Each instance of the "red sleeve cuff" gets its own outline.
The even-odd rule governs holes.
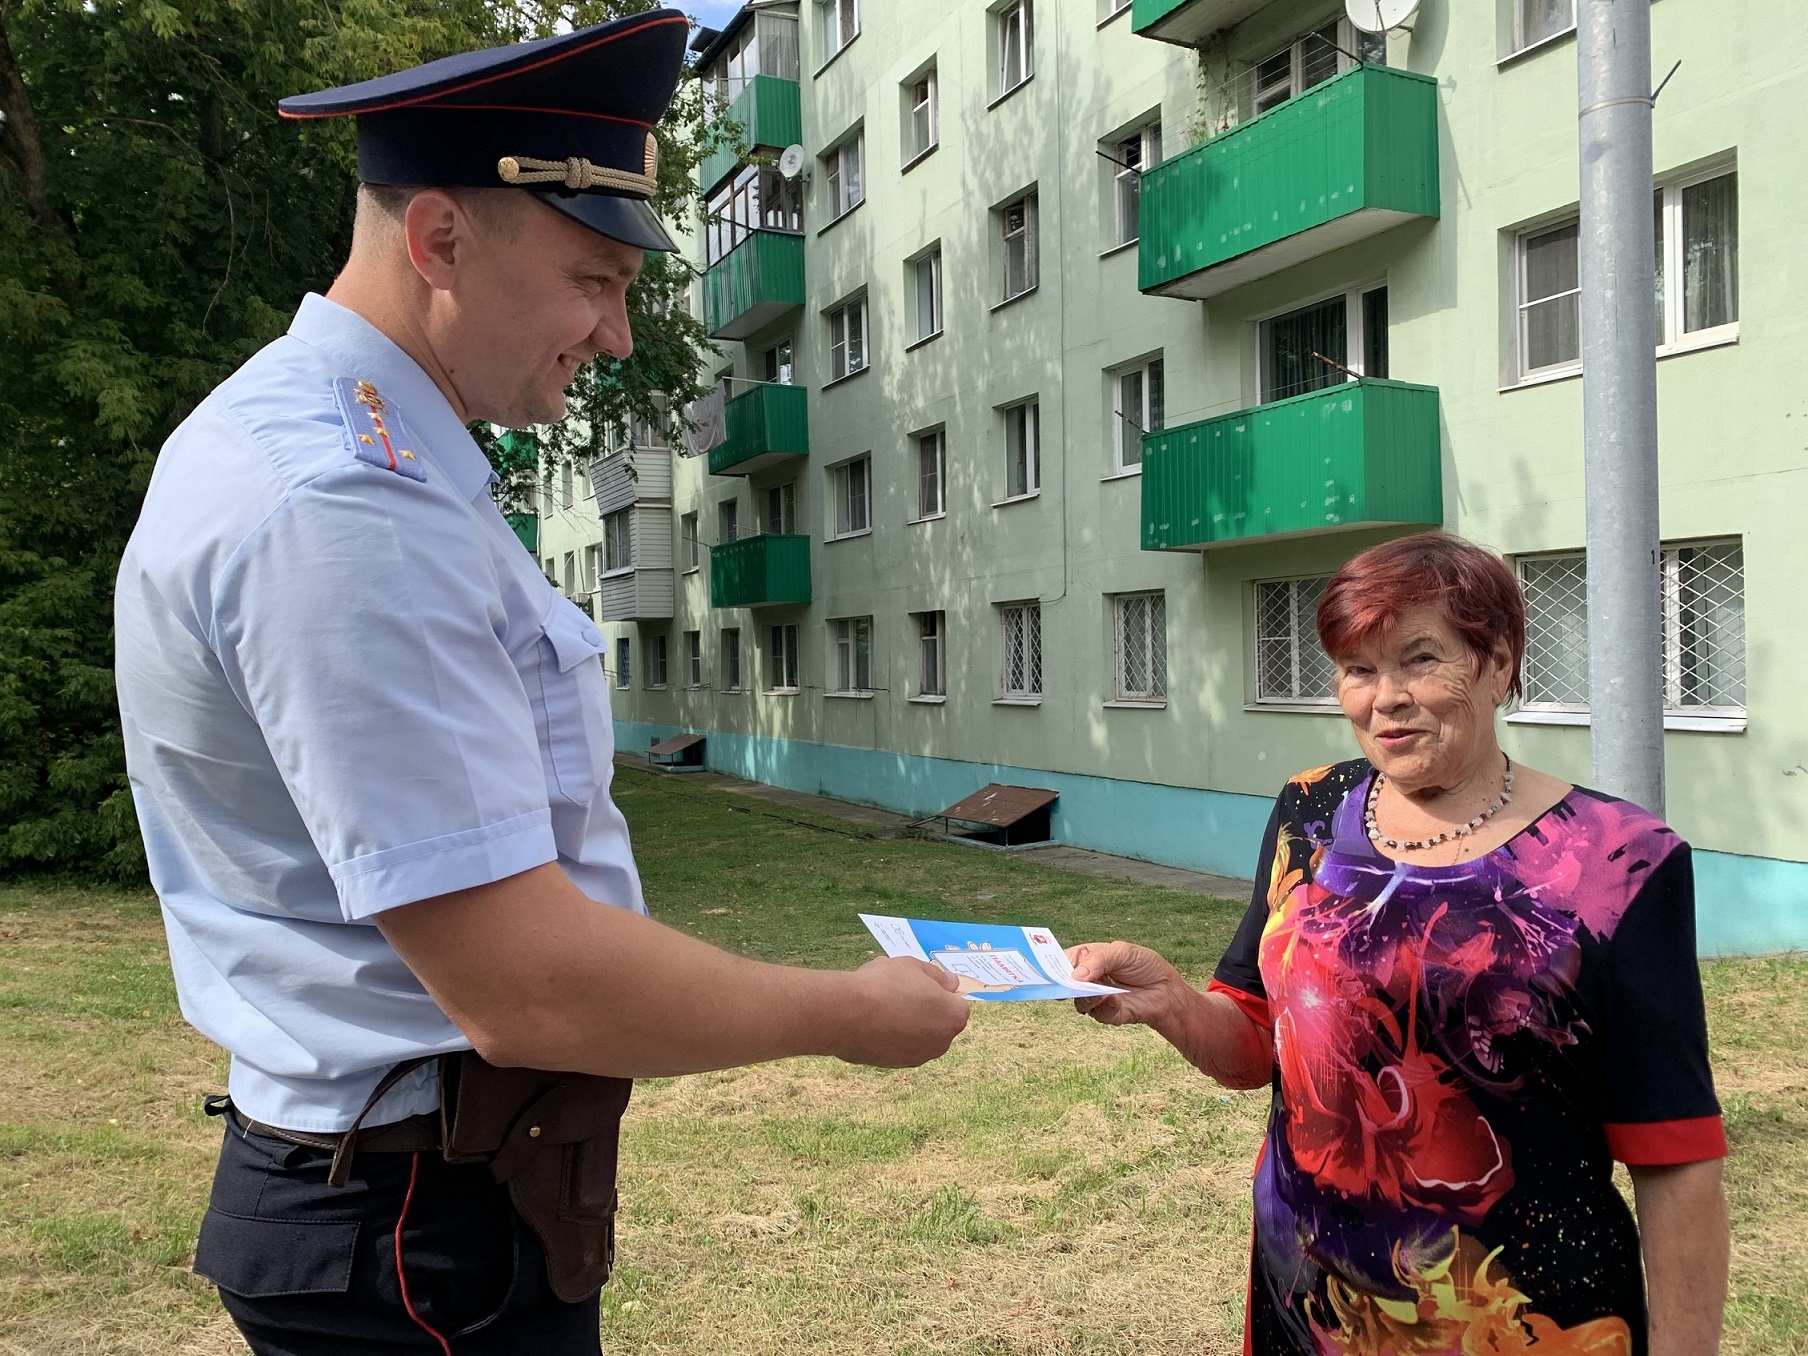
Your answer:
[[[1272,1035],[1273,1025],[1266,998],[1234,987],[1214,978],[1208,983],[1207,992],[1225,995],[1254,1023],[1266,1034]]]
[[[1724,1158],[1729,1153],[1722,1118],[1719,1114],[1699,1118],[1637,1123],[1607,1123],[1603,1127],[1612,1157],[1629,1166],[1669,1166]]]

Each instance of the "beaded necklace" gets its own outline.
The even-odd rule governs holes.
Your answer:
[[[1403,841],[1383,837],[1377,825],[1375,814],[1377,800],[1385,774],[1377,770],[1366,799],[1364,815],[1365,828],[1371,840],[1389,849],[1399,851],[1419,851],[1472,834],[1482,825],[1492,818],[1511,801],[1514,782],[1514,771],[1511,760],[1506,758],[1503,789],[1491,805],[1470,821],[1425,840]]]

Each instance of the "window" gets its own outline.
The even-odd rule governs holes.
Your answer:
[[[1745,652],[1742,545],[1736,541],[1666,546],[1662,551],[1664,709],[1671,715],[1742,715],[1745,710]],[[1586,572],[1584,552],[1521,559],[1518,568],[1527,603],[1527,640],[1524,667],[1524,709],[1586,711],[1589,705]]]
[[[1142,460],[1142,438],[1145,433],[1158,431],[1163,428],[1165,396],[1163,359],[1157,357],[1129,369],[1119,371],[1113,379],[1114,415],[1113,419],[1114,469],[1120,473],[1140,468]]]
[[[1037,285],[1038,269],[1036,226],[1036,196],[1029,194],[1006,206],[1000,213],[1002,256],[1003,300],[1008,301],[1032,289]]]
[[[1038,492],[1040,484],[1039,433],[1038,404],[1033,400],[1004,409],[1006,466],[1006,499],[1017,498]]]
[[[631,537],[631,510],[625,509],[604,515],[604,572],[612,572],[632,568],[633,564]]]
[[[741,29],[706,75],[719,107],[723,108],[742,93],[754,76],[762,74],[793,81],[799,79],[798,25],[795,16],[757,12]]]
[[[904,154],[906,165],[933,150],[939,143],[937,72],[933,67],[905,84]]]
[[[1118,700],[1139,701],[1165,700],[1166,694],[1165,600],[1162,593],[1121,596],[1115,600],[1116,634],[1116,687]]]
[[[995,17],[998,60],[997,69],[997,96],[1001,98],[1033,75],[1033,38],[1030,0],[1012,0],[996,11]]]
[[[771,691],[796,691],[799,687],[798,627],[794,624],[770,626],[768,642],[768,686]]]
[[[1239,96],[1239,105],[1249,116],[1258,115],[1288,101],[1360,63],[1382,65],[1386,63],[1386,36],[1362,32],[1345,20],[1337,20],[1304,35],[1255,65],[1247,76],[1248,90]]]
[[[706,261],[713,266],[758,229],[797,233],[803,229],[802,180],[788,181],[771,166],[746,166],[707,200],[705,216]]]
[[[688,571],[700,568],[701,552],[699,538],[699,514],[691,513],[681,516],[681,551],[684,569]]]
[[[1042,684],[1040,606],[1037,602],[1004,606],[1001,610],[1003,649],[1003,669],[1002,692],[1005,699],[1021,699],[1041,697]]]
[[[916,518],[920,520],[941,516],[946,512],[946,454],[945,431],[937,430],[919,435],[916,440],[917,452],[918,492]]]
[[[1263,404],[1341,384],[1359,375],[1387,377],[1387,306],[1385,286],[1344,294],[1260,322],[1260,366]]]
[[[1154,122],[1115,143],[1112,158],[1116,166],[1114,174],[1115,226],[1114,245],[1126,244],[1138,238],[1140,218],[1140,181],[1144,172],[1161,161],[1161,124]]]
[[[1519,239],[1519,337],[1522,376],[1573,365],[1580,362],[1579,261],[1579,225],[1575,221],[1558,227],[1525,233]]]
[[[619,688],[628,690],[631,686],[631,645],[629,637],[619,637],[616,642],[616,681]]]
[[[788,482],[780,485],[769,487],[765,492],[765,518],[764,531],[770,534],[789,535],[796,533],[795,482]]]
[[[916,341],[923,341],[940,333],[943,328],[942,276],[942,253],[938,245],[911,265],[916,307]]]
[[[603,548],[598,545],[592,545],[585,548],[583,580],[583,588],[585,592],[595,592],[600,589],[604,565],[604,557]]]
[[[574,467],[572,461],[566,460],[561,465],[560,493],[559,500],[561,509],[572,509],[574,501]]]
[[[647,638],[646,682],[650,688],[665,688],[668,683],[668,637],[664,634],[656,634]]]
[[[831,221],[844,215],[863,200],[862,164],[863,160],[863,133],[857,133],[822,156],[829,214]]]
[[[873,689],[871,678],[871,643],[872,621],[870,617],[837,619],[830,623],[835,655],[834,691],[839,694],[870,694]]]
[[[916,625],[918,641],[918,664],[917,695],[927,697],[946,696],[946,654],[945,650],[946,620],[944,611],[930,611],[913,614]]]
[[[1335,667],[1318,642],[1316,631],[1316,611],[1329,577],[1310,577],[1257,583],[1255,587],[1256,635],[1256,699],[1257,703],[1332,704],[1335,700]]]
[[[870,531],[870,505],[869,501],[871,462],[869,457],[862,457],[832,469],[834,508],[834,537],[844,537]]]
[[[863,296],[850,302],[828,314],[830,342],[830,381],[838,380],[864,370],[868,364],[867,341],[867,307]]]
[[[821,46],[824,62],[836,55],[858,35],[860,30],[858,0],[818,0]]]
[[[728,499],[718,503],[718,543],[734,542],[739,536],[738,513],[738,500]]]
[[[741,660],[741,632],[739,628],[724,628],[721,633],[720,645],[721,653],[721,684],[723,691],[738,692],[742,690]]]
[[[1576,24],[1575,0],[1515,0],[1515,50],[1521,50],[1571,30]]]
[[[1659,345],[1678,344],[1687,336],[1733,327],[1738,319],[1738,226],[1737,173],[1721,172],[1709,178],[1673,183],[1655,191],[1656,290]]]
[[[703,659],[700,630],[691,630],[684,632],[687,670],[686,671],[686,686],[692,689],[700,689],[703,685]]]
[[[566,552],[563,556],[563,591],[567,597],[575,596],[578,592],[577,581],[576,552]]]
[[[789,338],[764,351],[762,359],[764,378],[767,382],[792,385],[794,372],[793,345]]]

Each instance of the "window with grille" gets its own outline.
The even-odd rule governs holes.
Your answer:
[[[626,689],[631,688],[631,643],[629,637],[619,637],[616,642],[616,681],[619,688]]]
[[[937,73],[933,67],[905,85],[906,115],[905,119],[906,139],[904,151],[907,164],[926,154],[939,143]]]
[[[1676,715],[1742,715],[1746,709],[1745,641],[1742,545],[1736,541],[1664,546],[1660,586],[1663,594],[1663,671],[1666,712]],[[1521,559],[1518,568],[1527,603],[1527,646],[1524,664],[1524,709],[1587,711],[1589,703],[1586,562],[1583,552]]]
[[[1002,690],[1006,698],[1040,697],[1042,692],[1041,622],[1039,603],[1008,605],[1000,609],[1003,641]]]
[[[1113,177],[1115,208],[1115,244],[1126,244],[1138,238],[1140,227],[1140,183],[1143,173],[1161,161],[1161,123],[1153,122],[1117,142],[1113,148],[1116,167]]]
[[[859,34],[860,26],[858,0],[819,0],[819,28],[823,58],[825,62],[840,51]]]
[[[1040,487],[1039,425],[1038,402],[1030,401],[1005,408],[1006,498],[1018,498],[1037,492]]]
[[[799,687],[798,628],[796,624],[772,625],[768,633],[768,688],[777,691],[796,691]]]
[[[742,688],[741,659],[741,632],[739,628],[723,628],[720,640],[721,684],[724,691],[739,692]]]
[[[681,551],[685,570],[695,570],[700,567],[701,553],[699,537],[699,516],[695,512],[681,516]]]
[[[829,375],[832,382],[865,369],[868,363],[867,344],[867,309],[865,299],[859,298],[831,311],[827,317],[830,341]]]
[[[830,623],[834,649],[835,673],[835,692],[839,694],[869,694],[873,689],[871,670],[871,647],[872,617],[836,619]]]
[[[700,631],[692,630],[684,633],[687,674],[686,681],[688,688],[697,689],[703,687],[703,656]]]
[[[633,568],[631,510],[624,509],[605,515],[603,519],[604,537],[604,568],[607,573]]]
[[[1001,97],[1021,84],[1033,74],[1033,38],[1031,5],[1029,0],[1013,0],[997,10],[994,17],[998,55],[997,78],[997,96]]]
[[[1119,370],[1113,379],[1113,443],[1114,469],[1119,473],[1140,468],[1142,461],[1142,438],[1145,433],[1159,431],[1164,427],[1165,383],[1163,359],[1157,357],[1128,369]]]
[[[871,469],[870,457],[863,457],[834,468],[831,473],[834,490],[835,536],[841,537],[870,531],[870,491]]]
[[[1318,642],[1316,631],[1316,610],[1328,582],[1328,576],[1260,582],[1255,587],[1256,639],[1256,699],[1258,703],[1329,704],[1335,702],[1335,667]]]
[[[1572,30],[1576,24],[1575,0],[1515,0],[1515,50],[1520,50]]]
[[[945,432],[940,429],[919,435],[916,440],[917,454],[917,515],[918,520],[942,516],[946,511],[946,453]]]
[[[922,341],[942,332],[943,326],[942,277],[942,253],[938,245],[911,265],[916,307],[916,341]]]
[[[739,528],[738,499],[728,499],[718,502],[718,543],[725,544],[739,539]]]
[[[1036,219],[1036,197],[1031,193],[1006,206],[999,214],[1002,244],[1003,301],[1008,301],[1031,290],[1037,285],[1038,269]]]
[[[946,692],[946,617],[944,611],[928,611],[914,614],[918,641],[918,696],[944,696]]]
[[[655,634],[647,638],[646,655],[646,679],[648,687],[663,688],[668,685],[668,637],[664,634]]]
[[[1165,599],[1162,593],[1121,596],[1115,600],[1116,634],[1116,687],[1118,700],[1147,701],[1166,699],[1167,666],[1165,636]]]
[[[863,133],[857,133],[825,154],[822,159],[829,214],[832,220],[844,215],[863,200]]]

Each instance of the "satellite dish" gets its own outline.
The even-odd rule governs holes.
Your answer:
[[[1346,15],[1354,26],[1363,32],[1378,34],[1402,27],[1415,16],[1420,0],[1345,0]]]
[[[781,154],[778,161],[778,171],[786,181],[796,181],[805,167],[805,155],[803,147],[799,144],[793,144],[786,147]],[[1351,0],[1352,4],[1358,0]]]

